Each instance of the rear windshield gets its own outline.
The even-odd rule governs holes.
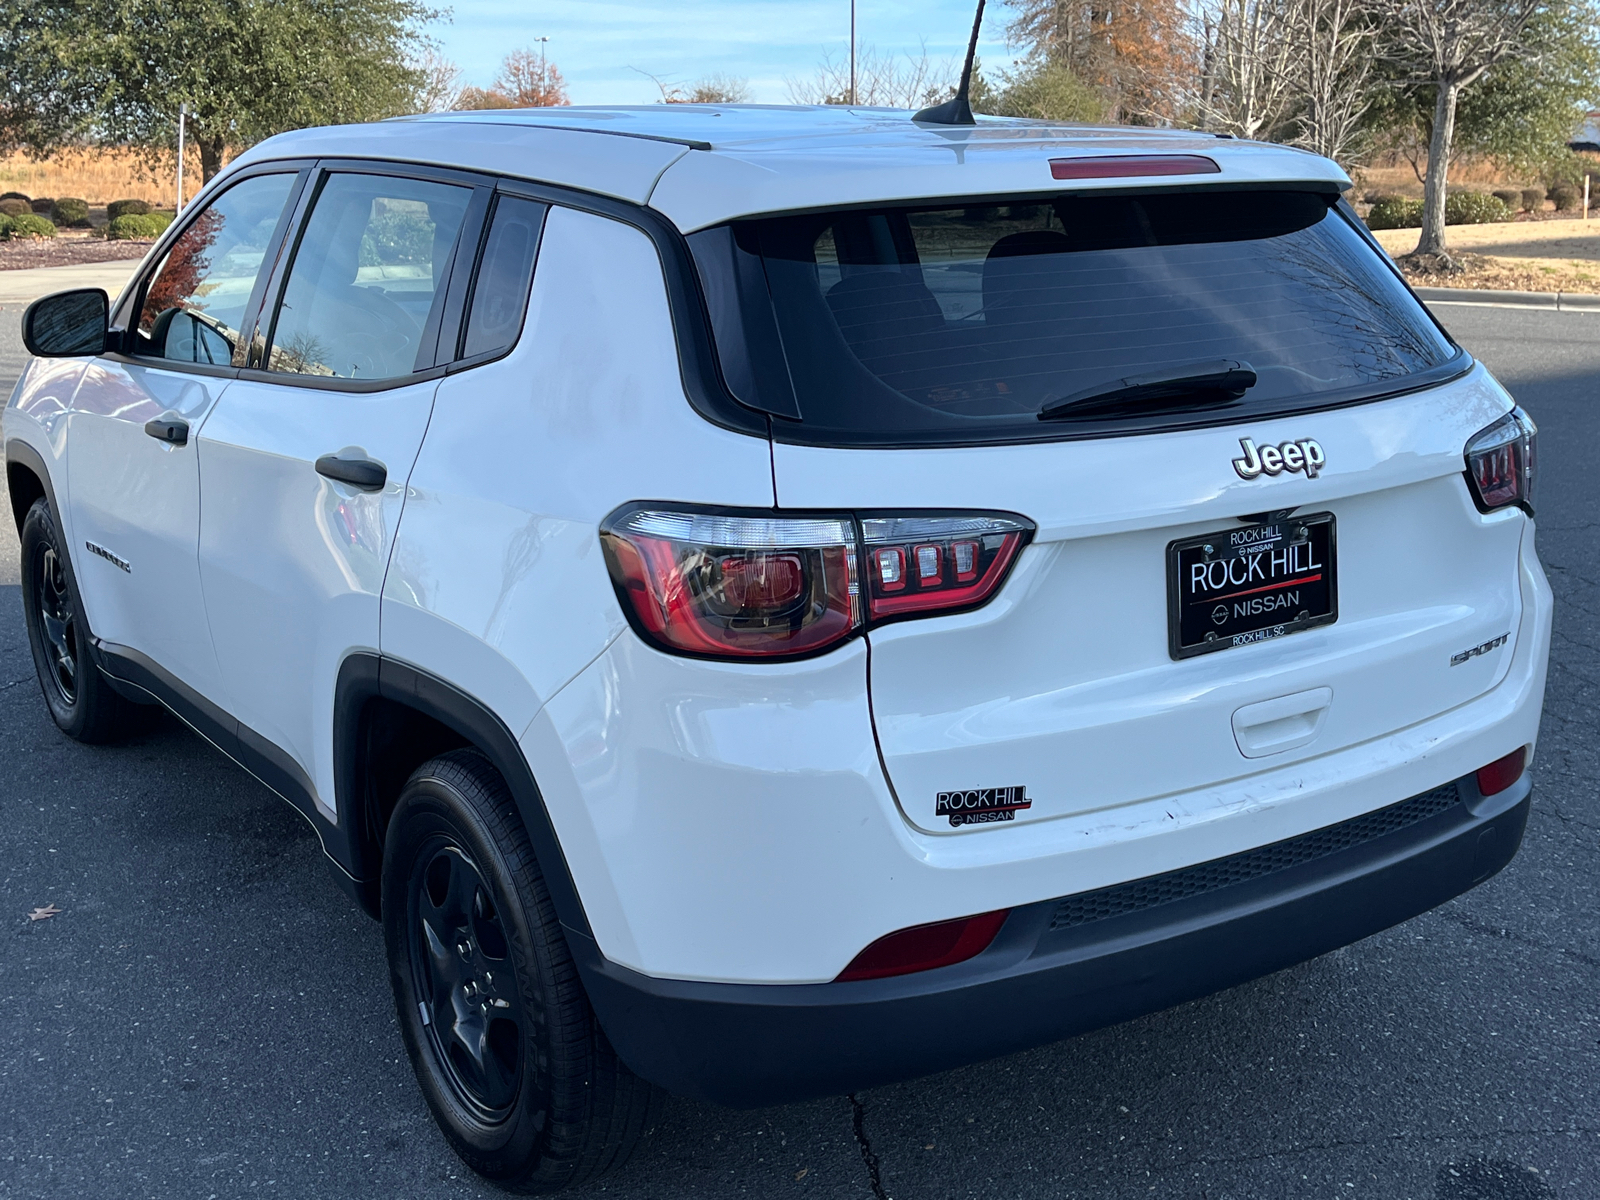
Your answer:
[[[835,444],[936,444],[1029,440],[1205,423],[1368,399],[1453,375],[1466,361],[1337,206],[1337,195],[1292,191],[1213,191],[1122,195],[1068,194],[1051,200],[962,206],[867,209],[745,221],[697,233],[690,240],[705,288],[725,379],[740,401],[776,415],[779,438]],[[1137,401],[1046,422],[1036,415],[1053,402],[1121,380],[1220,360],[1239,360],[1258,378],[1240,399]]]

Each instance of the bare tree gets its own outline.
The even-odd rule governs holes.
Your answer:
[[[1288,23],[1292,52],[1292,76],[1298,102],[1297,131],[1291,143],[1348,165],[1364,143],[1365,119],[1372,106],[1371,81],[1375,31],[1369,0],[1295,0]]]
[[[455,109],[462,92],[461,70],[457,64],[441,55],[437,47],[430,45],[425,48],[412,65],[422,75],[417,98],[420,112],[443,112]]]
[[[953,97],[960,65],[953,60],[930,60],[924,43],[920,56],[905,54],[903,61],[870,45],[858,47],[856,67],[856,103],[862,106],[917,109]],[[802,104],[850,104],[850,68],[848,58],[835,61],[830,53],[824,57],[812,77],[805,79],[786,78],[787,91],[792,102]]]
[[[660,104],[748,104],[751,97],[750,86],[746,79],[721,73],[714,73],[703,77],[691,85],[675,83],[638,68],[629,68],[647,77],[656,85],[660,93]]]
[[[1205,19],[1202,86],[1199,103],[1201,119],[1209,129],[1247,139],[1270,139],[1279,133],[1291,116],[1294,98],[1290,70],[1296,50],[1291,37],[1294,0],[1222,0]]]
[[[511,52],[505,58],[491,90],[512,100],[514,107],[537,107],[566,105],[570,103],[563,78],[558,68],[547,60],[544,54],[525,49]]]
[[[1546,6],[1547,0],[1374,0],[1385,19],[1384,55],[1418,82],[1432,85],[1436,91],[1434,119],[1429,147],[1421,234],[1416,253],[1447,257],[1444,218],[1448,164],[1452,149],[1457,108],[1461,92],[1497,65],[1526,50],[1529,24]]]

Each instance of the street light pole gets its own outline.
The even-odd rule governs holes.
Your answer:
[[[546,45],[550,39],[546,36],[541,36],[534,39],[540,46],[540,75],[539,84],[541,101],[548,96],[548,75],[546,55]]]
[[[858,104],[857,93],[857,39],[856,0],[851,0],[850,9],[850,78],[849,101],[852,106]]]
[[[187,102],[182,102],[180,106],[177,155],[177,172],[175,212],[180,212],[183,205],[184,191],[183,182],[184,178],[186,119],[188,112]]]

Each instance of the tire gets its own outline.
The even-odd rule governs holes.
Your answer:
[[[583,1182],[623,1162],[654,1120],[660,1093],[623,1066],[598,1025],[571,957],[537,862],[505,782],[481,754],[460,749],[430,760],[409,777],[390,819],[384,846],[381,905],[398,1022],[422,1092],[442,1132],[462,1160],[476,1172],[510,1190],[548,1194]]]
[[[58,727],[69,736],[83,743],[102,743],[118,739],[138,726],[137,707],[115,692],[101,674],[91,655],[82,603],[47,499],[35,500],[25,518],[21,535],[22,583],[25,621],[35,666],[50,714]]]

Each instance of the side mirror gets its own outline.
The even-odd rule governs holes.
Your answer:
[[[23,343],[31,354],[40,357],[66,357],[101,354],[106,347],[109,313],[109,297],[103,289],[92,288],[66,291],[44,297],[34,302],[25,310],[22,323]]]

